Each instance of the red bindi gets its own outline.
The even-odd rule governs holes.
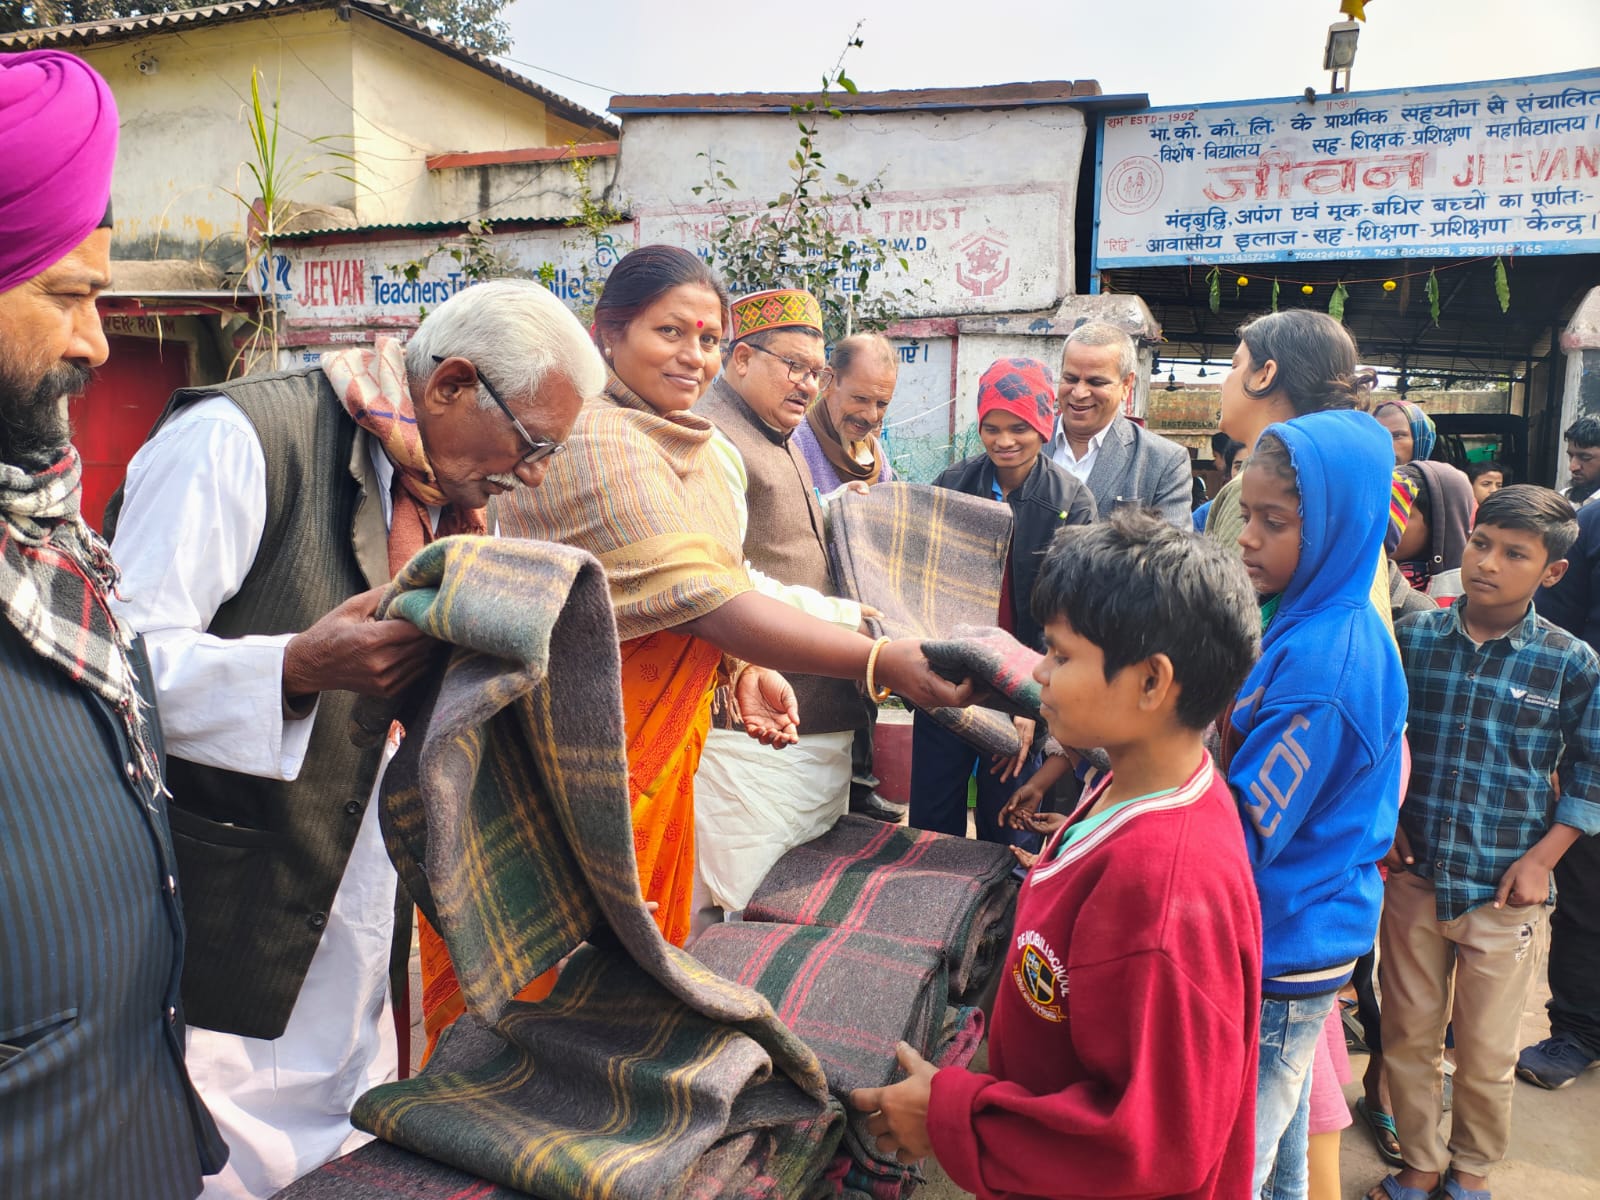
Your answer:
[[[697,320],[696,324],[698,328],[703,328],[704,324],[703,320]]]

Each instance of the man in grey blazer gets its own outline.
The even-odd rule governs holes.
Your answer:
[[[1120,505],[1133,504],[1157,509],[1166,520],[1183,529],[1191,528],[1192,488],[1189,455],[1183,446],[1142,428],[1121,414],[1136,382],[1136,348],[1124,330],[1105,322],[1088,322],[1073,330],[1066,341],[1057,392],[1058,421],[1048,450],[1053,461],[1087,485],[1102,517]]]

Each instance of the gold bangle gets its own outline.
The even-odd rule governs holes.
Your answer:
[[[892,639],[888,637],[881,637],[876,639],[869,653],[866,670],[865,681],[867,692],[875,704],[883,704],[892,694],[891,688],[885,687],[879,688],[875,686],[874,679],[875,666],[880,652]]]

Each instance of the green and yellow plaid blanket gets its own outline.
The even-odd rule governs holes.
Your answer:
[[[1012,520],[1008,505],[929,485],[890,483],[876,485],[865,495],[846,493],[830,502],[828,540],[834,575],[842,594],[879,610],[881,617],[870,620],[875,634],[937,641],[950,638],[957,627],[996,625],[1002,581],[1010,544]],[[1013,757],[1020,749],[1011,717],[984,707],[934,709],[928,715],[986,753]]]
[[[382,599],[378,616],[404,618],[457,649],[401,716],[408,734],[384,779],[381,812],[387,846],[408,889],[448,945],[468,1011],[491,1028],[499,1051],[469,1071],[444,1070],[372,1090],[359,1101],[351,1119],[360,1128],[481,1177],[555,1200],[639,1200],[683,1194],[699,1158],[726,1135],[743,1096],[777,1070],[817,1116],[827,1102],[826,1080],[815,1056],[755,991],[723,979],[661,937],[642,900],[633,849],[616,635],[606,582],[597,561],[583,551],[541,542],[452,537],[430,544],[408,564]],[[513,1003],[515,993],[587,940],[595,943],[568,965],[550,998],[537,1004]],[[356,719],[369,736],[387,728],[391,711],[372,705]]]

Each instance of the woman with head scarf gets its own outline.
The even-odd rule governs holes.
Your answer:
[[[1437,443],[1437,430],[1432,420],[1420,406],[1404,399],[1386,401],[1376,406],[1372,414],[1391,434],[1394,444],[1396,464],[1401,465],[1430,459]]]

